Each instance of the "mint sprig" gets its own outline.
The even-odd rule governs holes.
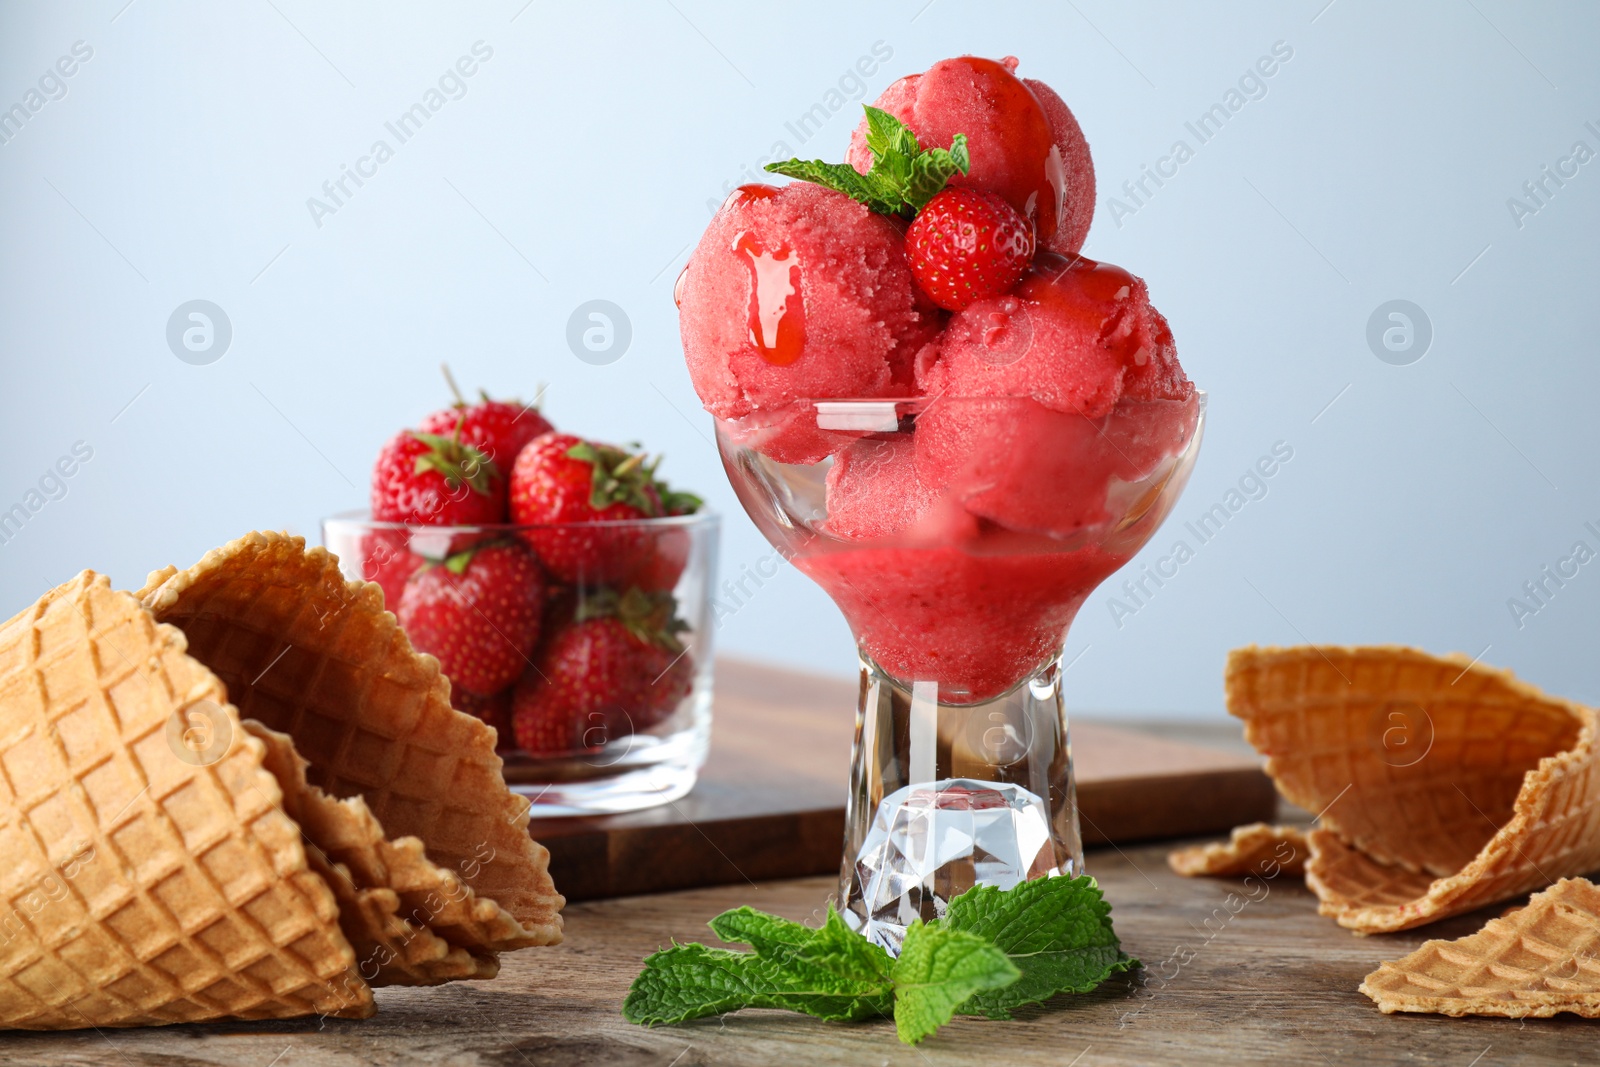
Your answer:
[[[922,148],[913,132],[891,113],[865,105],[867,124],[866,143],[875,161],[865,176],[847,163],[829,163],[819,160],[793,159],[766,164],[765,170],[818,184],[849,196],[881,214],[912,217],[958,173],[966,175],[971,164],[965,134],[955,135],[949,148]]]
[[[898,959],[849,928],[831,905],[820,929],[743,907],[719,915],[708,924],[721,940],[751,946],[751,952],[711,948],[697,943],[673,945],[650,956],[624,1002],[623,1015],[631,1022],[644,1025],[672,1024],[749,1007],[788,1009],[832,1021],[855,1021],[893,1015],[901,1041],[915,1045],[960,1013],[1007,1019],[1012,1009],[1066,992],[1083,993],[1138,963],[1120,950],[1102,894],[1090,877],[1027,881],[1007,891],[981,886],[952,900],[944,918],[909,926]]]

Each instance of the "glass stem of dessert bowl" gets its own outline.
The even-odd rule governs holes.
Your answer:
[[[863,650],[839,893],[845,921],[891,951],[898,951],[906,927],[915,920],[937,918],[947,901],[978,884],[1009,886],[1034,877],[1083,874],[1082,848],[1059,656],[999,698],[966,705],[941,701],[938,681],[898,682],[882,671]]]

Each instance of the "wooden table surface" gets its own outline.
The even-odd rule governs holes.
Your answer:
[[[1148,965],[1142,976],[1118,977],[1091,995],[1060,999],[1009,1024],[961,1018],[915,1049],[900,1045],[889,1021],[844,1026],[776,1012],[754,1011],[654,1031],[631,1026],[619,1016],[620,1003],[643,957],[671,938],[708,940],[704,920],[729,907],[746,903],[802,921],[818,915],[834,885],[829,877],[724,886],[569,906],[565,945],[511,954],[494,982],[378,991],[379,1015],[373,1020],[212,1025],[149,1030],[0,1035],[0,1064],[113,1067],[179,1064],[190,1067],[353,1067],[370,1064],[469,1067],[687,1067],[718,1065],[1041,1065],[1081,1067],[1128,1065],[1249,1064],[1492,1067],[1514,1064],[1593,1064],[1600,1058],[1600,1024],[1571,1017],[1521,1021],[1382,1015],[1355,987],[1379,961],[1403,954],[1429,936],[1456,937],[1472,931],[1498,909],[1398,935],[1358,938],[1316,915],[1314,900],[1299,882],[1284,876],[1252,891],[1256,898],[1231,915],[1224,901],[1240,881],[1179,879],[1165,865],[1166,844],[1092,850],[1087,865],[1106,890],[1124,946]]]

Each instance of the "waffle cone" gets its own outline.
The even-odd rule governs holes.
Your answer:
[[[263,743],[266,751],[265,766],[278,779],[284,795],[284,808],[306,836],[310,866],[324,878],[338,904],[341,927],[355,952],[358,970],[371,985],[431,985],[457,979],[492,978],[498,971],[497,957],[485,951],[475,956],[467,947],[453,944],[429,926],[431,910],[426,890],[403,894],[387,862],[399,844],[386,841],[381,827],[359,796],[338,801],[306,781],[304,760],[295,751],[290,737],[247,719],[243,728]],[[419,857],[422,865],[433,870],[435,882],[454,878]]]
[[[373,583],[345,581],[334,556],[286,534],[252,533],[208,553],[187,571],[170,567],[152,574],[139,595],[156,617],[185,631],[194,654],[222,679],[242,715],[289,735],[309,764],[308,781],[335,798],[361,797],[382,830],[398,839],[416,838],[415,857],[457,874],[479,899],[497,904],[515,922],[483,935],[489,943],[552,944],[561,940],[560,897],[547,873],[548,852],[528,836],[528,802],[512,794],[504,783],[493,728],[450,707],[450,686],[432,656],[415,652]]]
[[[1547,1017],[1563,1012],[1600,1018],[1600,888],[1583,879],[1567,879],[1532,897],[1527,905],[1488,922],[1479,932],[1455,941],[1430,940],[1402,959],[1384,963],[1359,986],[1385,1012],[1434,1012],[1453,1016],[1484,1015],[1515,1017]]]
[[[1168,853],[1168,864],[1173,871],[1181,875],[1230,877],[1254,874],[1275,878],[1279,873],[1295,876],[1303,875],[1309,849],[1304,832],[1295,827],[1255,823],[1233,829],[1229,841],[1188,847]]]
[[[1307,646],[1287,649],[1244,648],[1230,654],[1226,675],[1228,710],[1245,722],[1245,737],[1268,758],[1266,768],[1285,798],[1320,815],[1322,827],[1310,834],[1306,883],[1320,897],[1320,911],[1359,933],[1404,930],[1491,904],[1600,867],[1600,755],[1595,751],[1595,713],[1457,655],[1442,658],[1399,647],[1353,648]]]
[[[0,922],[0,1027],[32,1029],[112,1027],[236,1018],[265,1019],[322,1013],[361,1017],[373,1013],[372,992],[355,971],[355,954],[339,927],[335,898],[309,865],[298,828],[282,809],[278,782],[263,766],[263,745],[243,731],[221,681],[187,653],[183,633],[157,623],[133,596],[111,590],[107,578],[85,571],[0,627]]]

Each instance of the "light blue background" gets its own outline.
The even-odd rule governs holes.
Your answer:
[[[127,586],[254,527],[284,527],[316,538],[320,517],[364,504],[366,473],[382,440],[445,401],[436,364],[447,358],[464,385],[526,396],[549,381],[548,414],[576,432],[647,442],[679,484],[702,490],[727,517],[726,575],[769,555],[729,492],[680,358],[671,285],[722,190],[774,146],[840,159],[859,105],[852,100],[803,148],[786,129],[880,41],[894,53],[867,91],[952,53],[1016,54],[1074,107],[1094,150],[1102,199],[1087,251],[1140,273],[1173,325],[1186,369],[1211,395],[1211,427],[1187,497],[1143,558],[1152,563],[1279,441],[1294,455],[1137,613],[1112,622],[1113,582],[1086,605],[1069,646],[1071,703],[1128,715],[1219,715],[1224,652],[1242,642],[1400,642],[1482,656],[1560,694],[1600,701],[1600,562],[1590,562],[1519,628],[1506,602],[1581,539],[1600,550],[1595,418],[1600,161],[1589,163],[1519,228],[1506,202],[1581,139],[1600,150],[1599,6],[1472,0],[1127,5],[1094,0],[1071,3],[623,3],[321,4],[298,0],[105,3],[7,3],[0,11],[0,107],[15,103],[79,39],[94,55],[0,152],[0,511],[17,501],[80,439],[94,455],[0,552],[0,612],[9,613],[87,565]],[[822,594],[786,565],[722,626],[722,650],[842,674],[853,661],[847,628]],[[494,55],[338,212],[315,225],[305,202],[356,158],[480,39]],[[1141,208],[1115,220],[1107,199],[1169,149],[1278,40],[1294,57]],[[230,351],[208,367],[180,363],[164,343],[168,315],[195,297],[219,303],[234,325]],[[1364,340],[1370,312],[1395,297],[1417,302],[1433,322],[1432,349],[1409,367],[1381,363]],[[597,297],[627,309],[634,337],[621,361],[598,367],[577,360],[564,341],[570,312]]]

